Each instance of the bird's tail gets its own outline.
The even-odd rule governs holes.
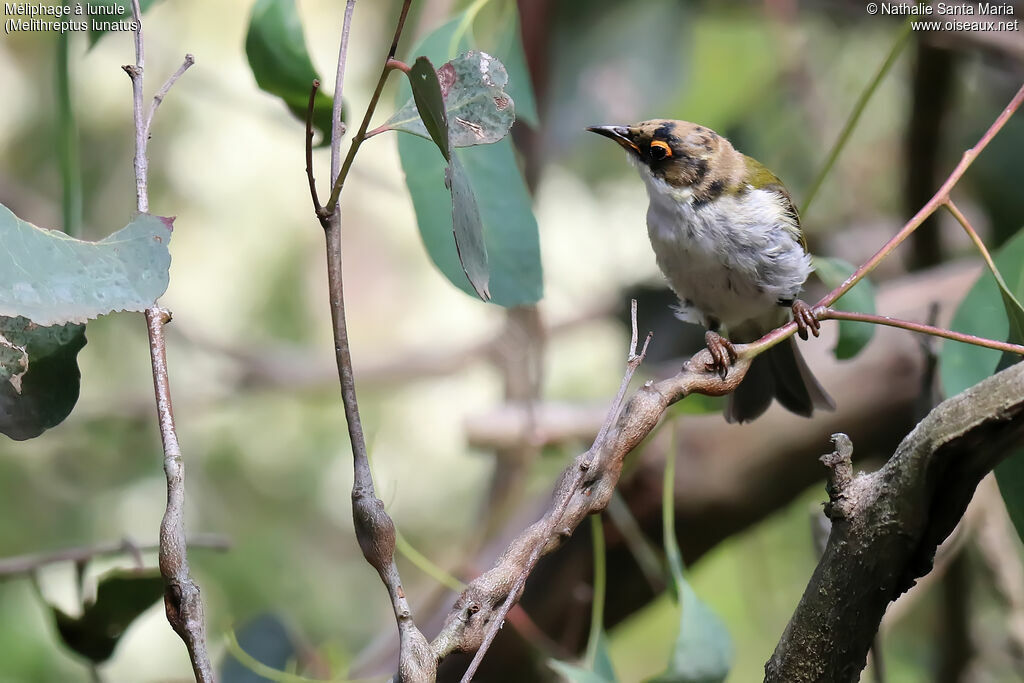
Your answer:
[[[747,422],[755,419],[767,410],[773,398],[790,411],[801,416],[810,417],[815,409],[834,410],[835,404],[810,371],[798,349],[795,338],[791,337],[755,358],[742,382],[730,396],[725,412],[727,422]]]

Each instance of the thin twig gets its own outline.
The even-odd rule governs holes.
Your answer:
[[[1006,352],[1024,355],[1024,346],[982,338],[972,335],[949,330],[925,324],[902,320],[890,317],[864,313],[844,311],[828,308],[824,309],[815,309],[819,320],[843,320],[869,323],[899,328],[965,343]]]
[[[337,177],[340,161],[340,141],[345,131],[345,125],[342,119],[343,95],[349,37],[354,9],[357,0],[347,0],[343,22],[332,107],[331,152],[331,183]]]
[[[411,0],[404,0],[392,42],[378,81],[357,133],[352,139],[348,152],[340,169],[336,174],[332,173],[332,192],[324,208],[324,212],[329,213],[333,212],[356,153],[362,143],[366,138],[366,133],[388,75],[392,70],[391,61],[395,55],[409,9],[411,4]],[[341,141],[332,140],[332,148]]]
[[[566,512],[580,492],[589,497],[589,490],[610,465],[600,461],[602,450],[607,447],[609,430],[619,421],[624,394],[635,371],[644,359],[652,334],[648,334],[641,351],[637,353],[637,309],[635,300],[631,304],[632,334],[626,370],[619,390],[609,410],[608,415],[591,449],[579,457],[562,476],[555,504],[542,520],[529,527],[520,538],[513,542],[513,546],[523,539],[534,542],[526,559],[516,574],[512,585],[501,605],[492,615],[488,615],[489,623],[472,661],[461,679],[462,683],[471,681],[509,612],[521,596],[528,578],[542,555],[554,549],[551,545],[552,536],[568,537],[575,526],[566,521]],[[434,641],[433,647],[439,658],[446,656],[445,650],[451,645],[445,630]],[[608,499],[602,498],[602,502],[583,515],[603,510]],[[741,377],[745,373],[746,366],[734,368]],[[463,597],[474,587],[472,583],[463,594]],[[608,491],[608,497],[614,489],[614,481]],[[599,499],[595,494],[594,503]]]
[[[889,240],[886,244],[839,286],[831,291],[815,304],[815,308],[827,308],[876,268],[879,263],[890,254],[932,214],[941,206],[948,204],[950,200],[950,192],[978,156],[1024,102],[1024,86],[1023,84],[1014,97],[989,128],[976,145],[965,151],[961,160],[929,202]],[[792,336],[797,330],[796,322],[790,322],[766,334],[757,341],[747,345],[745,353],[756,355]]]
[[[951,198],[947,198],[944,205],[962,226],[984,259],[989,269],[1000,285],[1005,291],[1010,291],[995,263],[989,251],[970,222],[955,204]]]
[[[306,138],[305,145],[306,173],[310,191],[311,197],[316,215],[320,218],[322,211],[322,207],[319,201],[314,175],[313,166],[313,149],[312,142],[314,134],[313,129],[313,117],[316,97],[320,84],[318,78],[312,81],[306,117]],[[321,223],[324,223],[325,219],[321,217]]]
[[[0,577],[7,577],[35,572],[42,567],[53,564],[67,562],[77,563],[90,561],[100,557],[129,554],[134,557],[142,553],[159,550],[159,544],[137,545],[127,538],[119,541],[111,541],[88,546],[72,547],[54,551],[9,557],[0,559]],[[204,548],[221,551],[228,550],[231,546],[231,541],[225,536],[209,534],[193,536],[187,543],[190,548]]]
[[[162,103],[168,92],[182,75],[194,64],[194,58],[192,54],[187,53],[182,64],[174,74],[173,73],[154,96],[152,103],[149,109],[144,131],[147,141],[151,134],[151,127],[156,111]]]
[[[170,313],[155,303],[145,311],[158,418],[164,455],[164,468],[167,481],[167,503],[160,530],[159,565],[165,584],[165,609],[169,623],[186,644],[196,679],[199,683],[213,683],[215,677],[207,651],[203,610],[199,589],[190,576],[183,516],[184,500],[184,465],[175,427],[166,358],[164,326],[170,319]],[[131,78],[133,89],[133,109],[136,139],[136,147],[134,160],[138,211],[145,213],[149,209],[147,144],[149,127],[156,109],[176,80],[193,62],[190,55],[186,56],[185,62],[157,94],[147,116],[143,117],[144,47],[141,12],[138,0],[132,0],[132,11],[136,27],[134,33],[136,63],[123,68]]]

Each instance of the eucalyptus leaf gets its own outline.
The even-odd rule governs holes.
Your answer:
[[[842,360],[854,357],[866,346],[873,336],[875,329],[873,324],[849,321],[839,321],[839,334],[837,344],[833,351],[838,359]],[[814,256],[813,260],[815,271],[823,283],[832,290],[840,285],[857,270],[849,263],[839,258]],[[875,314],[875,293],[873,285],[868,278],[863,278],[835,303],[841,303],[840,309],[855,312]]]
[[[616,679],[612,679],[606,678],[600,674],[580,666],[559,660],[552,659],[547,661],[549,667],[562,677],[563,680],[572,683],[616,683]]]
[[[452,174],[434,144],[411,134],[398,137],[399,154],[414,207],[421,236],[431,258],[448,280],[467,293],[479,296],[460,261],[455,239],[454,208],[451,196],[444,192],[446,179],[452,175],[458,183],[463,179],[472,191],[480,218],[488,272],[487,289],[493,302],[508,307],[533,304],[541,298],[543,290],[538,231],[529,196],[508,137],[493,144],[451,150],[451,155],[461,168]],[[459,21],[458,17],[426,36],[411,52],[425,55],[436,62],[448,59],[448,50]],[[409,85],[403,82],[398,93],[398,102],[406,102],[411,96]]]
[[[487,252],[483,236],[483,228],[478,205],[468,178],[458,157],[452,157],[446,173],[446,184],[451,192],[453,229],[457,254],[465,274],[478,296],[486,302],[490,299],[488,284],[489,277]]]
[[[425,129],[438,147],[445,159],[450,161],[449,130],[441,84],[430,60],[425,57],[418,57],[408,74],[416,110],[419,116],[419,122]]]
[[[120,639],[135,619],[161,599],[164,593],[164,581],[157,570],[128,571],[116,570],[105,575],[99,579],[95,601],[84,606],[82,614],[75,618],[55,607],[51,607],[59,635],[67,647],[78,654],[95,663],[100,663],[109,659]]]
[[[503,90],[509,79],[503,63],[485,52],[469,51],[442,65],[436,72],[446,111],[449,143],[453,148],[495,143],[505,137],[515,119],[515,108],[511,97]],[[421,118],[418,100],[409,100],[384,124],[384,128],[410,133],[433,140],[434,134]],[[440,28],[444,31],[451,22]],[[410,73],[411,81],[416,73]]]
[[[98,242],[79,241],[61,232],[40,228],[20,219],[7,208],[0,204],[0,316],[23,316],[42,326],[68,322],[79,322],[115,311],[141,311],[150,306],[164,293],[168,284],[170,257],[168,249],[173,219],[146,214],[139,214],[124,228]]]
[[[259,87],[263,90],[280,98],[298,120],[305,121],[312,82],[319,77],[309,55],[295,0],[257,0],[253,7],[245,43],[245,48],[250,68]],[[314,101],[313,124],[322,134],[321,145],[328,144],[332,125],[333,99],[318,90]]]
[[[681,585],[681,610],[678,635],[675,640],[667,671],[651,680],[655,683],[720,683],[725,680],[730,670],[733,657],[733,647],[728,631],[716,614],[696,595],[689,583],[684,580]]]
[[[0,317],[0,432],[15,440],[23,440],[35,437],[64,420],[73,408],[79,396],[80,373],[77,363],[77,354],[86,342],[84,325],[70,324],[42,327],[23,317]]]
[[[1019,306],[1013,304],[1024,297],[1024,228],[993,254],[993,260],[1005,284],[1004,288],[986,268],[956,310],[951,326],[953,330],[993,339],[1006,339],[1019,344],[1024,342],[1021,337]],[[1020,360],[1020,356],[1002,355],[998,350],[947,340],[943,342],[939,357],[939,369],[941,382],[946,395],[954,395],[990,376],[1000,367]],[[1008,510],[1020,537],[1024,540],[1024,449],[1018,449],[995,469],[995,475]]]

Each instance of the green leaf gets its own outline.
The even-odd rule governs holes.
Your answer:
[[[101,577],[98,584],[95,603],[86,604],[80,617],[73,617],[52,606],[58,632],[68,648],[96,664],[104,662],[111,656],[119,640],[134,620],[159,600],[164,595],[164,581],[157,570],[133,571],[116,570]]]
[[[543,287],[537,224],[531,208],[531,199],[515,159],[510,140],[506,137],[497,143],[452,150],[452,160],[457,159],[462,168],[454,174],[465,179],[474,196],[480,217],[489,273],[487,289],[493,302],[508,307],[533,304],[542,297]],[[453,204],[444,191],[447,165],[438,154],[434,144],[410,135],[401,135],[398,140],[399,152],[423,241],[432,260],[450,281],[468,294],[477,294],[460,262],[454,234]],[[439,61],[447,58],[448,45],[459,21],[457,17],[427,36],[412,52]],[[398,96],[398,102],[405,102],[411,94],[408,84],[402,82]]]
[[[839,321],[839,334],[834,353],[838,359],[842,360],[854,357],[868,344],[874,334],[875,326],[867,323],[848,321]],[[873,284],[865,277],[860,281],[836,302],[842,304],[839,308],[849,311],[875,314],[875,294]],[[823,283],[831,289],[837,287],[856,271],[851,264],[837,258],[814,256],[813,260],[815,271]]]
[[[611,660],[607,637],[603,629],[600,628],[594,646],[594,660],[592,669],[564,661],[552,659],[548,660],[548,665],[565,679],[574,683],[617,683],[618,679]]]
[[[617,679],[613,678],[606,678],[598,673],[573,664],[558,660],[550,659],[548,662],[549,667],[557,673],[566,681],[573,683],[616,683]]]
[[[652,680],[656,683],[719,683],[725,679],[731,667],[733,656],[731,639],[725,625],[697,596],[685,578],[682,558],[675,534],[673,496],[675,477],[675,432],[673,432],[664,469],[662,495],[663,541],[668,562],[670,591],[680,608],[679,629],[666,671]]]
[[[414,121],[425,130],[438,147],[445,159],[450,161],[449,142],[449,131],[444,99],[438,76],[428,58],[418,56],[408,75],[418,117]],[[408,132],[415,132],[411,128]],[[450,63],[443,67],[448,67]]]
[[[122,10],[113,14],[97,13],[87,17],[89,24],[89,48],[93,47],[108,31],[106,27],[107,23],[115,23],[122,22],[129,23],[133,21],[132,4],[131,0],[106,0],[108,1],[92,2],[88,3],[91,8],[106,7],[117,7]],[[144,14],[158,0],[139,0],[140,10]],[[100,29],[94,29],[95,25],[105,26]],[[123,30],[118,26],[118,31]]]
[[[445,184],[450,190],[452,201],[452,214],[454,238],[459,261],[467,278],[480,298],[485,301],[490,299],[488,288],[489,273],[488,268],[488,258],[483,236],[483,228],[479,210],[473,190],[465,171],[458,157],[453,157],[446,173]]]
[[[152,305],[167,290],[170,259],[168,249],[173,219],[146,214],[137,215],[126,227],[98,242],[77,240],[59,231],[43,229],[22,220],[0,204],[0,316],[24,316],[41,325],[84,321],[115,311],[141,311]]]
[[[249,64],[259,88],[282,99],[292,113],[301,121],[305,121],[312,81],[319,78],[308,53],[301,23],[294,0],[257,0],[252,10],[245,46]],[[314,103],[313,125],[322,133],[321,144],[328,144],[332,125],[332,98],[318,91]]]
[[[15,440],[24,440],[38,436],[44,431],[62,422],[72,410],[79,396],[80,374],[76,359],[79,351],[86,343],[84,325],[70,324],[42,327],[23,317],[0,317],[0,432]]]
[[[684,580],[681,585],[682,600],[678,634],[672,652],[667,671],[652,680],[657,683],[720,683],[727,678],[733,658],[733,649],[730,636],[724,624],[704,602],[699,599],[688,582]]]
[[[532,84],[522,42],[517,2],[508,2],[507,6],[510,17],[503,23],[498,35],[493,53],[503,62],[508,75],[508,81],[505,90],[515,103],[516,119],[535,127],[539,126],[539,118]]]
[[[439,91],[443,98],[450,147],[463,147],[494,143],[505,137],[515,119],[515,109],[512,99],[503,90],[509,79],[504,66],[500,61],[484,52],[469,51],[446,63],[436,73]],[[384,124],[384,128],[410,133],[437,141],[436,132],[430,128],[439,124],[431,120],[427,126],[422,118],[423,108],[419,99],[407,102]],[[417,76],[416,68],[421,62],[431,63],[420,56],[409,75],[410,81],[417,85],[417,79],[427,76],[421,70]],[[431,107],[428,111],[428,119],[437,118]],[[412,94],[417,97],[415,87]]]
[[[1021,230],[993,254],[993,261],[1005,280],[1005,289],[990,272],[984,271],[959,306],[950,325],[953,330],[993,339],[1007,339],[1015,343],[1024,343],[1021,334],[1021,316],[1018,301],[1024,297],[1024,230]],[[1020,357],[973,345],[948,340],[943,342],[939,358],[940,377],[945,394],[952,396],[979,382],[1013,361],[1019,361]],[[1024,540],[1024,449],[1019,449],[995,468],[996,479],[1019,536]]]

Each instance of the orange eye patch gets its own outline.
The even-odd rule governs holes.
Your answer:
[[[672,156],[672,150],[667,142],[660,140],[655,140],[650,143],[650,153],[653,158],[658,159],[664,159]]]

